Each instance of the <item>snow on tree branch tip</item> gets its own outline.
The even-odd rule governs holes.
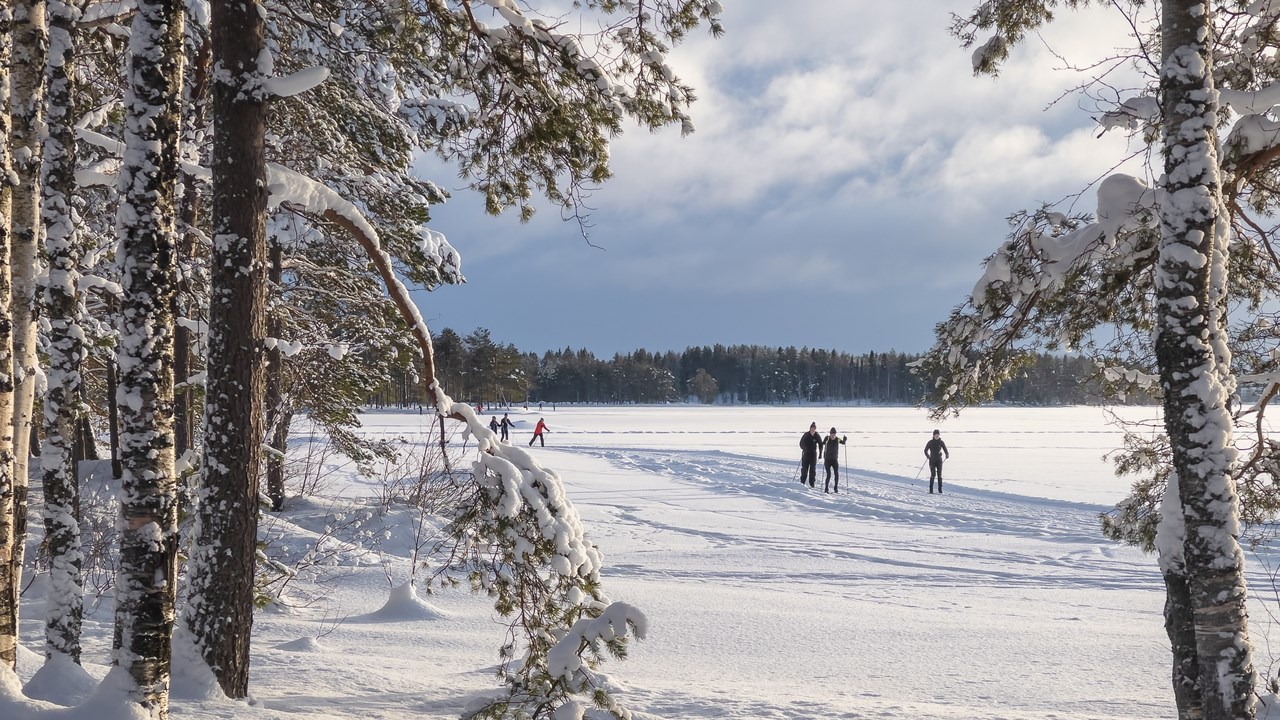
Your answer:
[[[263,83],[264,89],[273,96],[281,98],[297,95],[317,87],[329,77],[330,72],[328,68],[322,67],[310,67],[298,71],[287,76],[266,78]]]

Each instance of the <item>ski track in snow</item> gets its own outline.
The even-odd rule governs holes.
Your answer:
[[[787,570],[786,580],[858,585],[868,579],[951,585],[961,582],[982,584],[1148,589],[1160,580],[1153,561],[1126,562],[1121,556],[1132,556],[1100,538],[1097,516],[1105,507],[1010,496],[948,485],[944,495],[928,495],[927,479],[915,480],[854,469],[842,473],[840,494],[823,494],[823,471],[819,469],[816,489],[798,483],[798,465],[713,451],[674,451],[655,448],[616,450],[568,446],[560,450],[595,455],[624,470],[668,478],[670,489],[621,489],[602,493],[570,488],[576,503],[612,506],[616,520],[706,539],[722,549],[740,547],[841,561],[830,573],[819,569],[804,579]],[[727,531],[704,523],[694,527],[665,523],[644,510],[657,504],[675,510],[696,508],[698,512],[740,521]],[[1055,555],[1024,551],[1021,543],[957,540],[957,534],[1036,540],[1062,549]],[[748,567],[719,571],[720,578],[767,579],[767,570]],[[816,531],[808,525],[815,510],[832,519],[838,527]],[[654,572],[650,567],[610,564],[608,572],[641,575]],[[872,574],[849,574],[849,563],[861,561],[878,567]],[[868,533],[868,523],[897,527],[897,536],[878,527]],[[753,498],[761,502],[748,507],[727,498]],[[904,539],[916,551],[904,556]],[[705,578],[705,568],[698,568],[695,576]]]

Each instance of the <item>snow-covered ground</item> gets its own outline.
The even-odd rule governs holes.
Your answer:
[[[639,718],[768,718],[1006,719],[1171,718],[1168,645],[1162,627],[1163,588],[1152,557],[1101,539],[1096,516],[1125,495],[1125,485],[1102,459],[1120,440],[1099,409],[979,409],[938,425],[950,450],[945,495],[928,495],[922,449],[935,425],[914,408],[547,407],[512,411],[519,424],[512,442],[526,443],[539,416],[552,429],[538,459],[560,474],[605,562],[605,590],[612,598],[638,605],[649,618],[649,638],[632,646],[630,658],[604,667]],[[470,700],[498,687],[493,675],[505,629],[486,599],[461,591],[439,592],[420,600],[404,591],[417,523],[409,512],[376,513],[381,483],[332,466],[310,497],[292,499],[286,512],[269,524],[273,551],[292,559],[318,543],[332,551],[285,589],[294,606],[261,612],[254,627],[253,704],[203,699],[179,686],[173,705],[174,718],[455,718]],[[798,437],[812,422],[848,435],[846,474],[836,495],[798,484]],[[1252,615],[1260,669],[1274,675],[1275,655],[1266,640],[1277,605],[1262,563],[1251,557],[1256,601]],[[369,413],[365,429],[372,434],[421,440],[430,417],[407,413]],[[111,620],[103,605],[87,622],[86,665],[94,677],[105,674]],[[27,680],[39,663],[41,608],[37,597],[24,602],[24,652],[19,675]],[[355,536],[379,541],[373,553],[340,541]],[[1153,409],[1128,409],[1129,418],[1154,418]]]

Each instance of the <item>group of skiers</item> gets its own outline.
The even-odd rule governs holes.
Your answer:
[[[500,440],[504,441],[508,441],[510,428],[514,427],[514,422],[509,418],[507,413],[504,413],[500,421],[496,416],[492,417],[489,426],[491,430],[496,433],[500,433]],[[541,446],[545,447],[545,434],[550,431],[543,418],[539,418],[534,430],[534,433],[529,442],[529,446],[533,445],[534,441],[539,441]]]
[[[847,443],[847,436],[837,436],[837,428],[832,427],[826,437],[820,435],[815,421],[800,439],[799,445],[802,451],[800,466],[800,483],[816,488],[816,465],[819,452],[823,455],[825,474],[824,493],[839,493],[839,447]],[[930,494],[934,494],[935,479],[938,494],[942,494],[942,468],[944,456],[949,460],[949,450],[940,437],[940,431],[935,429],[931,440],[925,444],[924,453],[930,468]],[[493,432],[500,433],[501,441],[508,441],[510,428],[514,427],[514,423],[505,412],[500,420],[494,415],[488,425]],[[533,435],[528,443],[531,447],[536,440],[545,448],[545,433],[550,432],[543,418],[538,418]]]
[[[839,492],[839,447],[847,443],[847,436],[837,436],[837,429],[833,426],[825,437],[820,434],[815,421],[801,438],[799,444],[802,451],[800,466],[800,483],[816,488],[816,465],[819,452],[823,455],[825,472],[824,493]],[[924,453],[930,468],[930,482],[929,493],[934,494],[935,478],[938,494],[942,494],[942,468],[944,456],[949,460],[949,450],[940,436],[940,431],[935,429],[930,440],[925,444]]]

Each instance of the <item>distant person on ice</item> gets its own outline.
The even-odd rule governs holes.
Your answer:
[[[497,433],[499,429],[499,424],[496,416],[492,416],[489,425],[492,432]]]
[[[942,470],[944,453],[949,460],[949,452],[945,443],[940,437],[940,431],[935,429],[932,438],[925,446],[924,453],[928,460],[930,471],[930,494],[933,494],[934,478],[937,478],[937,493],[942,494]]]
[[[535,428],[533,436],[529,442],[529,446],[532,446],[533,442],[536,440],[540,442],[540,446],[545,447],[545,442],[544,433],[549,431],[543,419],[539,418]]]
[[[822,440],[824,459],[825,478],[824,487],[824,492],[831,492],[831,481],[834,472],[834,492],[838,493],[839,479],[839,446],[847,442],[847,436],[837,437],[836,428],[832,427],[827,437]]]
[[[501,440],[508,440],[509,429],[513,427],[514,423],[509,418],[507,413],[504,413],[500,423],[501,433]]]
[[[808,432],[804,434],[800,440],[799,445],[802,450],[800,483],[803,484],[808,483],[811,488],[816,486],[816,464],[818,451],[822,444],[822,437],[818,431],[815,423],[811,423]]]

